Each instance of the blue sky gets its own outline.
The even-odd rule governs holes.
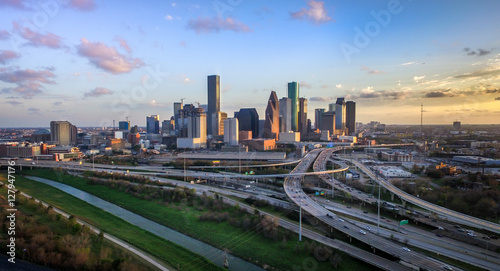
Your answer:
[[[185,97],[185,103],[207,103],[206,76],[213,74],[221,75],[221,109],[231,116],[242,107],[255,107],[262,117],[271,91],[276,91],[279,98],[286,96],[287,82],[296,81],[300,83],[300,96],[308,99],[308,117],[314,121],[314,108],[326,108],[339,96],[357,102],[357,121],[364,122],[375,120],[390,124],[420,124],[420,105],[424,104],[424,122],[430,124],[451,124],[455,119],[467,124],[500,123],[500,34],[500,1],[393,1],[315,1],[309,0],[279,1],[224,0],[196,1],[145,1],[44,0],[40,1],[0,0],[0,127],[48,126],[51,120],[68,120],[78,126],[112,126],[112,120],[123,120],[128,116],[132,123],[144,126],[146,115],[159,114],[162,121],[173,115],[173,103]]]

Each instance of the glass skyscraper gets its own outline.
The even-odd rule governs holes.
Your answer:
[[[296,82],[289,82],[288,85],[288,98],[292,99],[291,104],[291,129],[294,131],[298,131],[298,117],[299,97],[299,84]]]

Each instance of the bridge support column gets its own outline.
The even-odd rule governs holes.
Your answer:
[[[375,247],[372,247],[373,251],[373,254],[376,254],[376,250]]]
[[[401,200],[403,204],[403,207],[406,207],[406,201],[405,200]]]
[[[394,193],[391,193],[391,201],[394,201]]]

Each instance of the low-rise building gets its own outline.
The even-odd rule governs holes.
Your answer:
[[[413,175],[411,173],[404,170],[398,167],[390,166],[378,166],[374,167],[379,174],[386,178],[411,178]]]

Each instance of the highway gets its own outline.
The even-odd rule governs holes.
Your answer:
[[[466,225],[477,228],[482,229],[488,230],[495,233],[500,234],[500,225],[498,224],[467,215],[430,203],[419,198],[413,196],[401,190],[393,185],[389,181],[385,179],[380,176],[376,176],[374,172],[355,159],[345,159],[353,163],[364,172],[372,179],[386,189],[398,196],[402,200],[413,204],[422,208],[430,211],[440,215],[461,224]]]
[[[329,211],[307,196],[303,191],[301,187],[301,182],[302,178],[294,177],[286,177],[284,185],[285,191],[290,198],[302,209],[332,227],[371,246],[375,249],[381,250],[395,257],[400,259],[406,263],[426,270],[440,270],[446,264],[437,260],[413,251],[406,250],[400,245],[377,235],[369,231],[365,231],[360,227],[346,219],[341,218]],[[305,156],[299,164],[293,171],[305,172],[323,149],[318,149],[312,151]],[[373,262],[371,263],[383,269],[389,270],[379,263]],[[346,169],[338,169],[339,172]],[[340,149],[335,147],[334,151]],[[460,270],[455,267],[454,270]]]

